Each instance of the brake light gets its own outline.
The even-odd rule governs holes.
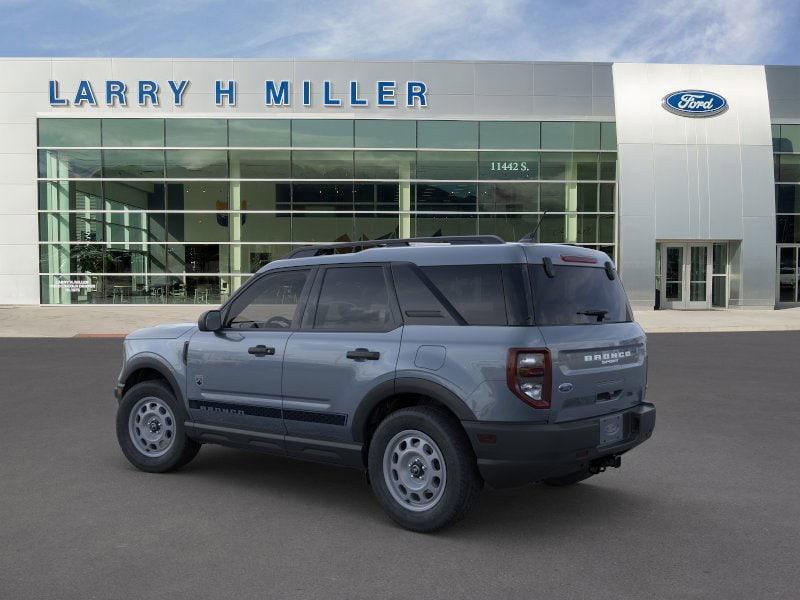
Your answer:
[[[507,362],[507,383],[512,392],[524,402],[534,408],[549,408],[551,393],[551,364],[549,351],[545,349],[523,349],[515,348],[509,350]]]
[[[576,263],[591,264],[595,264],[598,262],[596,258],[584,256],[572,255],[561,255],[561,260],[564,262]]]

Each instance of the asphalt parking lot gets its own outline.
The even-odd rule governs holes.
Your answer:
[[[655,437],[625,457],[621,467],[566,490],[536,486],[484,493],[476,510],[456,527],[433,535],[414,534],[397,528],[385,518],[358,472],[206,445],[183,472],[156,476],[135,471],[119,453],[114,432],[115,401],[110,393],[121,362],[120,340],[56,339],[0,339],[0,598],[474,598],[795,598],[800,581],[800,370],[797,365],[800,332],[660,334],[650,336],[650,398],[659,408]]]

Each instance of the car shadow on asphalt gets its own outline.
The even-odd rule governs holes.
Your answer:
[[[621,487],[599,475],[595,478],[569,487],[558,488],[535,484],[500,490],[485,488],[471,513],[457,525],[439,533],[454,538],[513,536],[556,536],[584,524],[599,521],[622,526],[633,511],[651,513],[656,502],[652,497],[629,487]],[[313,510],[316,505],[371,521],[377,526],[395,527],[382,512],[366,482],[365,474],[357,470],[228,448],[206,445],[193,462],[175,475],[191,478],[193,482],[216,489],[225,488],[230,495],[238,489],[251,493],[261,490],[268,496],[300,502]]]

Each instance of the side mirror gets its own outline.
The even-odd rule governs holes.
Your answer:
[[[198,327],[200,331],[211,331],[213,332],[222,329],[222,315],[220,310],[212,309],[201,314],[198,320]]]

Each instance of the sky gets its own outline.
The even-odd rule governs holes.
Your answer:
[[[0,56],[217,57],[407,59],[552,60],[747,64],[800,64],[800,0],[422,0],[368,1],[230,0],[224,3],[207,0],[138,0],[134,1],[94,0],[49,1],[0,0]]]

